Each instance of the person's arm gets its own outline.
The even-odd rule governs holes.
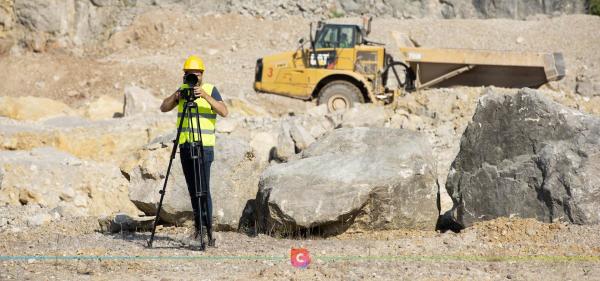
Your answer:
[[[211,106],[214,111],[218,114],[223,117],[225,117],[228,115],[228,111],[227,107],[223,101],[219,101],[214,98],[210,95],[205,92],[201,87],[196,87],[196,91],[198,94],[198,96],[204,98]]]
[[[166,112],[170,111],[177,106],[179,99],[179,90],[177,90],[171,95],[164,99],[160,107],[161,112]]]

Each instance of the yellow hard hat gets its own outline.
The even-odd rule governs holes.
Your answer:
[[[184,71],[189,70],[199,70],[203,71],[205,70],[205,66],[204,65],[203,60],[198,57],[194,55],[192,55],[188,57],[185,62],[183,68]]]

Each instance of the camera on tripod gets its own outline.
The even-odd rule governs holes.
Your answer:
[[[197,84],[199,80],[197,75],[192,73],[186,73],[184,76],[183,81],[184,79],[184,84],[187,84],[188,88],[184,89],[180,89],[180,96],[186,100],[189,101],[194,101],[195,99],[194,88]]]

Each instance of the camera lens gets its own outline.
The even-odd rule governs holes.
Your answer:
[[[191,87],[193,87],[198,83],[198,79],[197,75],[196,75],[192,73],[188,73],[184,75],[184,83]]]

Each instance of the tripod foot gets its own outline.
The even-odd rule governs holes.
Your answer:
[[[216,239],[212,238],[210,240],[209,238],[208,245],[209,247],[213,247],[216,248]]]

